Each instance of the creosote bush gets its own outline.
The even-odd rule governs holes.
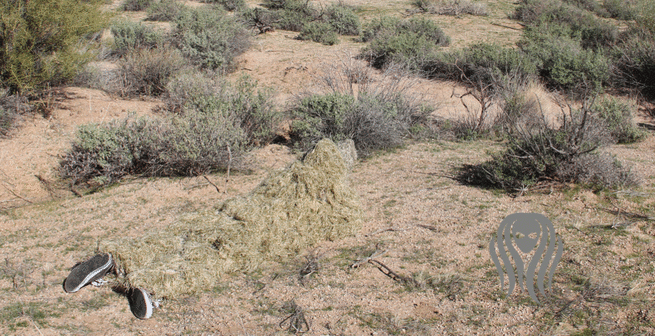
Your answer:
[[[360,34],[361,30],[361,26],[359,18],[353,11],[351,8],[339,4],[335,4],[328,7],[323,15],[323,21],[331,25],[335,31],[341,35],[345,35],[356,36]]]
[[[224,11],[216,9],[190,9],[184,11],[176,21],[176,26],[173,36],[173,40],[184,56],[193,63],[203,68],[214,70],[229,70],[234,57],[246,51],[250,44],[251,35],[245,27],[233,17],[227,15]]]
[[[230,11],[238,11],[247,8],[247,4],[246,4],[245,0],[202,0],[202,2],[209,3],[215,3],[221,5],[225,10]]]
[[[186,78],[181,74],[170,83],[179,91],[169,93],[169,99],[178,99],[177,105],[182,105],[181,111],[162,117],[129,118],[102,124],[93,124],[80,127],[71,149],[60,163],[62,177],[70,179],[72,184],[85,184],[91,186],[100,186],[118,181],[122,177],[129,174],[148,176],[195,176],[218,170],[227,169],[228,165],[234,170],[246,167],[245,153],[253,144],[263,144],[272,138],[273,126],[279,120],[268,93],[255,90],[257,84],[248,80],[242,80],[234,86],[223,83],[217,89],[206,77],[199,88],[193,88],[194,80],[203,80],[203,76],[197,75]],[[187,87],[190,92],[181,92]]]
[[[99,8],[101,2],[93,0],[14,0],[0,2],[0,11],[2,18],[0,25],[0,82],[9,88],[12,94],[16,92],[25,93],[37,91],[49,86],[61,85],[71,79],[93,56],[88,47],[80,48],[81,43],[88,44],[84,39],[92,36],[91,34],[99,32],[107,23],[108,15],[102,14]]]

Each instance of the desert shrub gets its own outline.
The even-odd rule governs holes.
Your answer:
[[[182,11],[185,9],[185,5],[175,0],[161,0],[150,5],[147,11],[148,13],[147,20],[158,21],[175,21],[180,16]]]
[[[227,15],[224,11],[220,10],[191,9],[183,12],[176,22],[176,27],[173,39],[185,57],[203,68],[227,70],[232,63],[234,57],[246,51],[250,44],[251,35],[243,25],[234,18]]]
[[[486,4],[467,0],[412,0],[412,5],[421,11],[427,12],[433,14],[458,16],[464,14],[476,15],[483,16],[488,15],[488,12]]]
[[[637,1],[615,0],[604,0],[602,5],[604,9],[608,12],[609,16],[621,20],[634,20],[637,16],[637,12],[635,6]]]
[[[562,117],[556,125],[547,123],[540,111],[531,110],[532,116],[530,122],[515,123],[508,131],[512,136],[508,137],[507,148],[500,153],[493,155],[491,160],[478,165],[465,165],[460,172],[459,177],[461,182],[504,189],[510,192],[518,192],[541,182],[557,181],[562,182],[574,182],[592,185],[593,187],[610,188],[637,183],[635,177],[615,160],[607,160],[608,156],[599,155],[599,150],[611,143],[612,139],[604,122],[593,114],[586,103],[581,110],[570,109],[562,113]]]
[[[108,16],[100,12],[100,1],[66,0],[16,0],[0,2],[0,11],[2,18],[0,25],[0,81],[13,92],[23,93],[61,84],[71,79],[93,56],[89,48],[78,48],[80,41],[99,31],[106,25]]]
[[[651,34],[655,35],[655,2],[648,0],[640,0],[637,6],[638,14],[635,20],[638,26],[651,32]]]
[[[606,9],[604,5],[595,0],[564,0],[564,2],[569,4],[596,14],[602,17],[608,17],[610,14]]]
[[[548,32],[527,28],[524,37],[519,43],[521,50],[538,62],[539,73],[548,83],[552,87],[573,92],[579,92],[592,89],[600,89],[609,78],[609,61],[605,54],[584,49],[581,45],[580,41],[564,35],[558,35]]]
[[[223,79],[218,79],[205,74],[195,71],[182,73],[171,79],[167,86],[167,92],[164,100],[169,111],[180,115],[197,112],[209,114],[219,113],[223,114],[232,113],[246,137],[248,145],[260,145],[270,143],[276,136],[276,131],[282,115],[275,108],[272,92],[267,90],[258,89],[255,81],[248,77],[242,77],[233,85]]]
[[[120,20],[111,25],[111,32],[114,38],[114,41],[112,53],[119,56],[122,56],[135,49],[148,48],[152,48],[156,47],[162,43],[164,39],[162,35],[155,31],[151,28],[141,23],[128,20]]]
[[[304,40],[310,40],[327,45],[333,45],[339,43],[339,38],[337,33],[329,23],[321,22],[308,22],[303,28],[297,39]]]
[[[3,137],[7,136],[14,125],[18,116],[17,114],[10,110],[6,110],[2,107],[0,107],[0,137]]]
[[[326,137],[338,141],[349,139],[353,139],[357,150],[365,156],[376,150],[393,148],[401,145],[403,141],[413,127],[419,124],[425,113],[398,94],[368,93],[364,92],[355,97],[346,93],[332,92],[327,94],[318,94],[305,97],[300,100],[292,111],[293,120],[290,134],[295,145],[301,148],[308,148],[322,138]]]
[[[229,160],[228,147],[229,145],[234,167],[239,165],[242,155],[242,143],[245,137],[229,116],[191,113],[183,117],[159,118],[139,118],[135,120],[128,119],[102,124],[93,124],[80,127],[71,149],[60,163],[62,177],[71,179],[72,185],[86,183],[94,186],[114,183],[127,174],[137,174],[147,176],[192,176],[226,168]]]
[[[503,76],[511,76],[517,81],[526,81],[537,74],[537,64],[534,59],[519,50],[508,48],[493,44],[479,43],[464,49],[440,53],[425,63],[422,70],[430,77],[437,77],[460,81],[469,81],[475,83],[480,83],[485,86],[492,85],[489,89],[497,91],[503,88]]]
[[[275,28],[300,32],[306,24],[317,19],[319,16],[319,12],[309,1],[301,0],[272,0],[263,2],[265,7],[275,12],[277,18],[274,23]]]
[[[169,48],[156,48],[154,49],[138,49],[130,52],[119,61],[118,68],[118,76],[120,83],[120,95],[125,96],[145,95],[154,96],[159,96],[164,92],[169,79],[184,67],[185,63],[184,59],[177,50]]]
[[[182,107],[180,111],[161,117],[128,118],[103,124],[93,124],[80,127],[71,149],[60,163],[61,176],[71,179],[72,184],[104,185],[115,182],[125,175],[162,176],[194,176],[225,169],[229,166],[233,169],[245,168],[245,153],[251,146],[268,142],[272,139],[275,126],[279,120],[279,113],[275,112],[270,92],[256,90],[256,83],[248,79],[242,79],[235,86],[223,81],[214,86],[217,81],[197,73],[179,75],[170,82],[168,99],[174,100]]]
[[[605,121],[610,133],[618,143],[632,143],[644,138],[646,134],[637,127],[633,118],[636,111],[636,106],[612,97],[607,97],[596,102],[591,108],[597,114],[599,118]]]
[[[121,9],[125,11],[141,11],[146,9],[151,5],[153,1],[151,0],[127,0],[122,4]]]
[[[419,68],[423,61],[430,58],[440,46],[447,46],[450,42],[449,37],[431,20],[414,18],[407,20],[401,20],[383,17],[378,20],[374,20],[367,29],[363,37],[364,40],[370,40],[370,44],[362,52],[363,56],[375,67],[380,68],[392,62],[406,63],[413,69]]]
[[[259,33],[263,33],[274,30],[277,21],[279,16],[277,11],[271,10],[264,8],[254,7],[256,8],[248,8],[242,11],[238,14],[247,27],[253,29],[257,29]]]
[[[360,34],[361,28],[359,17],[354,13],[352,9],[338,4],[328,6],[323,16],[323,20],[331,25],[336,32],[342,35],[347,35],[356,36]]]
[[[204,0],[201,2],[210,3],[216,3],[222,6],[225,10],[230,11],[236,11],[245,9],[247,6],[245,0]]]
[[[655,36],[644,30],[635,29],[628,32],[621,42],[613,49],[612,80],[612,85],[617,88],[629,88],[638,90],[648,99],[655,99],[655,83],[652,78],[655,78]]]
[[[597,49],[600,47],[609,46],[616,42],[618,35],[618,30],[616,26],[598,18],[588,11],[571,5],[563,4],[556,0],[544,1],[543,2],[530,0],[526,0],[515,12],[514,17],[523,21],[529,24],[533,31],[538,30],[544,33],[556,34],[557,36],[566,35],[574,39],[579,39],[583,47]]]

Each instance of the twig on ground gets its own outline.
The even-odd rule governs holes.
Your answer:
[[[361,259],[356,260],[356,262],[351,265],[351,268],[357,268],[363,264],[367,263],[369,260],[383,256],[388,251],[381,251],[376,249],[376,251],[374,252],[368,257]]]
[[[7,186],[5,181],[2,181],[4,186],[6,190],[16,197],[31,204],[33,203],[32,201],[27,198],[20,195],[15,192]]]
[[[381,229],[371,233],[365,235],[365,237],[369,237],[377,234],[389,231],[399,232],[400,231],[405,231],[409,229],[405,228],[400,228],[388,227],[390,228]]]
[[[371,259],[367,261],[374,265],[384,274],[394,280],[404,285],[410,285],[415,287],[419,287],[420,285],[415,279],[398,274],[393,271],[388,267],[379,261],[377,260]]]
[[[218,193],[220,193],[219,187],[215,184],[205,175],[202,176],[208,181],[209,185],[210,183],[213,187],[214,186]]]

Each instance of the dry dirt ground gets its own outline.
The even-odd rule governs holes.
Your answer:
[[[131,178],[95,193],[77,197],[60,184],[55,173],[59,158],[69,147],[77,125],[125,117],[128,113],[149,114],[160,102],[153,100],[120,100],[96,90],[72,87],[65,88],[50,118],[35,117],[25,121],[10,139],[0,140],[0,333],[22,335],[152,335],[269,335],[293,333],[294,327],[313,335],[543,335],[598,334],[655,335],[655,198],[655,138],[651,135],[641,143],[609,149],[642,176],[642,186],[633,190],[594,193],[574,186],[543,190],[514,197],[499,192],[462,185],[452,178],[458,166],[485,161],[500,145],[492,142],[455,142],[440,140],[411,143],[392,152],[379,154],[357,163],[351,176],[368,218],[356,236],[321,244],[291,260],[268,264],[255,273],[230,275],[201,295],[166,301],[150,320],[138,321],[131,314],[126,300],[106,287],[88,287],[75,294],[65,294],[60,286],[73,264],[92,255],[99,241],[118,236],[140,237],[143,233],[170,225],[185,213],[218,206],[225,199],[250,192],[271,170],[282,169],[295,158],[286,146],[272,145],[256,150],[258,167],[252,174],[214,175],[206,176],[220,191],[203,178]],[[504,217],[515,212],[534,212],[547,215],[564,241],[564,254],[543,304],[534,304],[526,293],[503,294],[488,249],[489,240]],[[257,37],[251,49],[240,58],[240,69],[234,77],[246,72],[264,85],[276,88],[280,105],[286,102],[311,84],[323,63],[356,54],[361,45],[346,38],[333,47],[294,40],[295,33],[280,31]],[[502,40],[508,43],[517,38],[516,24],[504,18],[513,6],[509,1],[486,1],[493,13],[488,17],[432,17],[442,24],[456,46],[479,40]],[[448,118],[464,112],[458,100],[450,97],[453,83],[419,80],[417,92],[437,107],[435,113]],[[383,14],[405,15],[410,2],[397,0],[373,1],[343,1],[356,6],[364,19]],[[398,275],[393,279],[371,264],[351,265],[375,253],[375,259]],[[308,260],[315,261],[315,272],[301,277]],[[293,314],[290,301],[299,307]]]

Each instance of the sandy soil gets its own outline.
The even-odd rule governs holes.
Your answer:
[[[549,188],[517,197],[460,184],[452,178],[460,166],[485,161],[501,144],[487,141],[462,143],[443,140],[413,143],[389,153],[381,153],[357,163],[351,177],[366,212],[366,223],[354,237],[323,243],[291,260],[267,264],[259,272],[229,275],[201,295],[163,302],[151,320],[137,321],[130,312],[126,300],[105,287],[88,287],[75,294],[64,294],[61,283],[76,262],[92,256],[99,240],[120,236],[140,237],[143,233],[170,225],[187,212],[214,207],[227,198],[248,193],[271,171],[283,168],[296,158],[285,145],[269,145],[254,152],[258,166],[251,174],[213,175],[189,178],[128,178],[118,185],[78,198],[57,180],[58,159],[67,151],[79,125],[127,117],[131,113],[148,116],[161,102],[154,100],[120,100],[97,90],[69,87],[64,89],[58,106],[47,119],[37,116],[25,121],[12,138],[0,140],[0,325],[1,334],[30,335],[181,335],[287,335],[292,324],[304,329],[297,313],[294,319],[284,305],[293,300],[302,310],[310,335],[569,335],[590,328],[602,334],[655,334],[655,225],[652,220],[631,214],[654,215],[655,136],[633,145],[611,147],[610,151],[642,176],[640,189],[596,193],[572,186]],[[488,249],[490,237],[504,217],[515,212],[539,212],[550,218],[566,247],[551,290],[541,306],[533,303],[525,293],[503,294]],[[344,37],[339,45],[331,47],[294,39],[294,32],[278,31],[257,37],[250,50],[239,58],[239,69],[231,78],[246,74],[277,91],[279,105],[284,105],[297,93],[312,87],[325,65],[353,57],[362,45]],[[457,45],[479,40],[505,37],[504,44],[516,38],[515,24],[504,20],[512,5],[500,0],[488,2],[494,13],[487,19],[466,16],[461,18],[437,17]],[[465,89],[449,82],[417,80],[413,92],[434,106],[436,115],[450,119],[467,113],[452,91]],[[406,1],[343,1],[359,8],[364,17],[386,14],[404,15],[409,7]],[[353,263],[377,253],[375,259],[399,276],[394,280],[367,262],[353,269]],[[317,261],[318,271],[302,279],[299,273],[309,258]],[[541,89],[534,89],[550,110],[556,108]],[[403,277],[416,279],[421,285],[412,287]]]

